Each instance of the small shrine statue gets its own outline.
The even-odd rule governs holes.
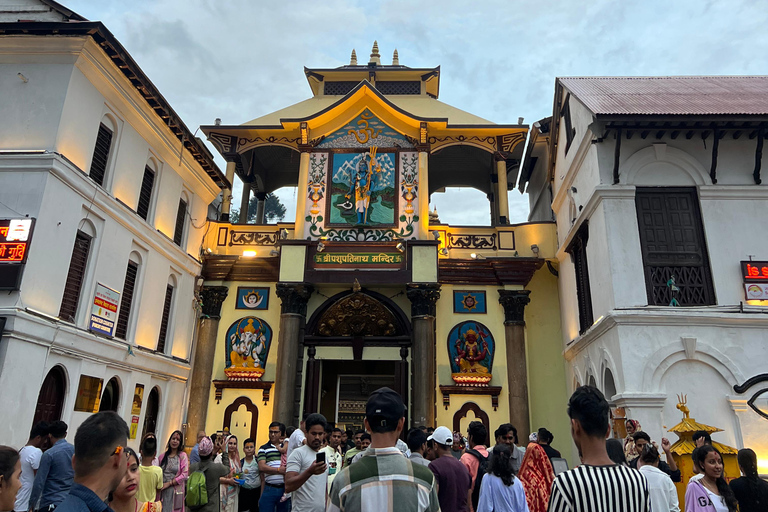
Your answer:
[[[263,375],[265,362],[269,343],[267,330],[258,319],[258,329],[254,324],[254,318],[247,318],[247,325],[229,335],[229,344],[231,348],[229,355],[229,366],[224,370],[228,378],[238,380],[257,380]]]
[[[488,347],[487,343],[483,337],[478,335],[474,330],[470,329],[457,339],[456,344],[457,354],[456,361],[460,368],[461,372],[472,373],[488,373],[488,369],[480,363],[488,356]]]
[[[357,224],[368,224],[368,215],[370,203],[371,187],[372,181],[378,174],[382,172],[381,165],[377,162],[376,157],[377,147],[371,147],[369,154],[363,154],[360,159],[356,167],[354,177],[355,209],[357,216]]]

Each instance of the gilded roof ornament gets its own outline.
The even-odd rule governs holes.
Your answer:
[[[395,66],[399,65],[399,57],[397,49],[395,49],[393,55],[392,65]]]
[[[379,51],[378,45],[377,41],[374,41],[370,58],[369,65],[370,63],[374,63],[377,65],[381,65],[381,61]]]
[[[355,49],[353,49],[351,54],[350,65],[351,66],[356,66],[357,64],[357,57]]]

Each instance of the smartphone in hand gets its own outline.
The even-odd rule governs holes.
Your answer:
[[[326,461],[326,456],[325,452],[318,452],[316,455],[316,463],[320,464],[324,464]]]

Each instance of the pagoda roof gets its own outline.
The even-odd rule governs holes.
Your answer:
[[[337,104],[342,103],[362,86],[367,86],[393,106],[402,111],[409,113],[412,117],[427,121],[444,121],[448,126],[455,125],[500,126],[490,121],[452,106],[429,96],[383,96],[366,80],[362,80],[356,88],[345,96],[317,96],[294,104],[244,123],[240,126],[257,127],[282,127],[283,123],[290,120],[305,119],[332,108]]]
[[[691,455],[696,447],[696,445],[694,441],[686,439],[680,439],[671,446],[671,451],[678,455]],[[722,455],[731,454],[735,455],[739,452],[735,448],[713,441],[712,446],[716,448]]]
[[[668,431],[680,434],[678,433],[688,433],[692,434],[698,431],[703,431],[709,433],[720,432],[724,430],[722,429],[697,422],[696,419],[685,417],[682,421],[670,429]]]

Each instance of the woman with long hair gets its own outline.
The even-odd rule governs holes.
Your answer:
[[[517,478],[523,483],[528,508],[532,512],[546,512],[549,501],[554,478],[554,472],[550,461],[544,448],[534,441],[528,444]]]
[[[241,472],[241,461],[238,446],[238,440],[236,436],[231,435],[226,438],[225,446],[227,451],[230,474],[226,477],[221,477],[221,512],[237,512],[238,506],[239,485],[234,475]]]
[[[13,448],[6,446],[0,446],[0,512],[9,512],[13,511],[17,494],[21,486],[20,476],[21,474],[21,465],[19,453]]]
[[[627,464],[636,458],[640,455],[639,454],[635,446],[633,435],[634,433],[642,430],[640,423],[636,420],[628,419],[625,422],[625,426],[627,434],[624,440],[624,450]]]
[[[624,450],[622,446],[622,442],[618,439],[612,438],[607,438],[606,441],[606,450],[609,458],[614,462],[619,465],[628,466]]]
[[[183,450],[183,435],[181,431],[176,430],[171,435],[167,444],[166,450],[159,458],[159,465],[163,471],[163,486],[160,492],[160,499],[165,512],[184,512],[185,484],[188,477],[189,460],[187,455]]]
[[[710,445],[705,445],[697,448],[695,461],[701,469],[704,476],[699,481],[689,481],[685,497],[685,512],[737,512],[737,501],[732,490],[728,485],[723,475],[723,465],[721,453],[714,447]]]
[[[758,476],[756,452],[748,448],[738,450],[737,460],[743,476],[735,479],[729,483],[730,487],[738,501],[740,512],[762,512],[768,509],[768,483]]]
[[[493,449],[490,455],[487,474],[482,478],[479,501],[476,512],[529,512],[524,488],[521,481],[515,477],[515,472],[512,465],[512,448],[506,444],[497,444]]]
[[[126,446],[125,451],[128,455],[128,469],[120,484],[110,496],[110,508],[115,512],[161,512],[162,506],[159,502],[140,502],[136,496],[138,490],[140,478],[139,473],[139,462],[137,454],[130,448]]]

